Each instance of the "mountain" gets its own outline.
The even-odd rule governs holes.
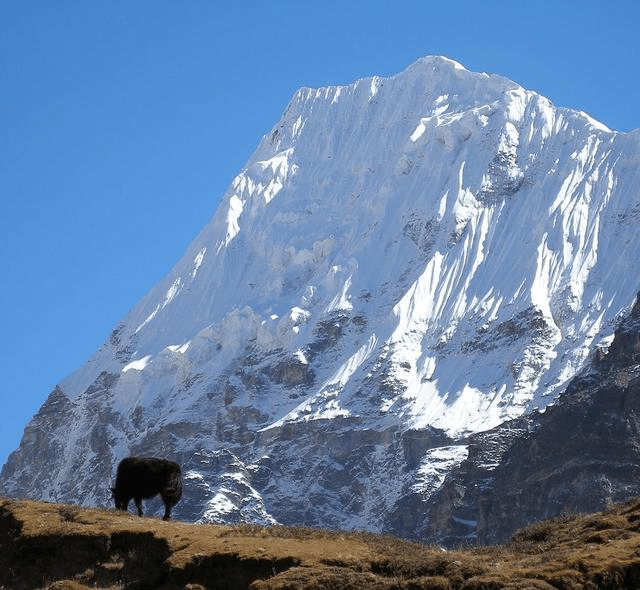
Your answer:
[[[632,319],[639,278],[640,132],[615,133],[582,112],[554,107],[547,99],[500,76],[475,73],[444,57],[425,57],[391,78],[372,77],[344,86],[300,90],[226,192],[215,215],[173,269],[126,316],[87,363],[59,384],[26,428],[20,445],[1,470],[0,494],[100,506],[111,505],[109,488],[119,460],[129,454],[155,455],[180,461],[185,472],[185,495],[173,514],[189,521],[280,523],[387,532],[449,544],[505,537],[525,521],[563,511],[573,498],[556,493],[565,486],[566,469],[555,479],[541,477],[549,460],[584,464],[583,445],[570,442],[569,422],[586,438],[605,435],[608,422],[598,420],[608,398],[598,401],[598,359],[615,357],[614,333]],[[596,505],[640,491],[634,469],[617,473],[621,481],[598,489]],[[586,412],[589,403],[595,419],[562,421],[563,412]],[[530,511],[508,493],[532,480],[517,498],[533,498]],[[635,374],[627,368],[622,397],[635,389]],[[610,407],[613,418],[634,421],[634,406],[628,415]]]

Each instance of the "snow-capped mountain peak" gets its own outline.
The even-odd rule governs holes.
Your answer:
[[[467,457],[463,439],[552,404],[599,346],[606,345],[622,315],[631,308],[640,283],[632,269],[640,255],[636,226],[640,213],[637,166],[639,141],[633,134],[616,134],[584,113],[555,107],[549,100],[502,77],[471,72],[450,59],[427,56],[391,78],[370,77],[349,85],[297,90],[281,117],[230,185],[216,213],[172,271],[123,319],[90,362],[62,382],[53,395],[63,413],[48,417],[55,450],[49,453],[50,477],[38,480],[28,460],[39,444],[27,436],[3,473],[3,485],[10,491],[84,502],[105,502],[105,494],[89,485],[95,473],[106,474],[123,454],[145,451],[178,457],[192,467],[189,481],[195,495],[182,517],[211,519],[225,516],[210,504],[214,478],[235,473],[227,498],[236,517],[382,529],[397,502],[420,477],[440,483],[446,471]],[[329,478],[339,478],[341,489],[314,510],[302,508],[314,486],[296,479],[307,471],[329,490]],[[88,476],[69,487],[67,465],[91,465]],[[383,467],[388,479],[370,479]],[[239,498],[254,498],[249,510]],[[92,440],[91,454],[79,452]]]

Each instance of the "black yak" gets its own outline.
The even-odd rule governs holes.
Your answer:
[[[118,466],[115,487],[111,488],[116,508],[117,509],[126,511],[130,500],[134,499],[140,518],[143,515],[141,500],[160,494],[165,506],[164,520],[169,520],[172,507],[180,500],[182,493],[182,476],[180,466],[172,461],[153,458],[145,458],[127,457],[121,461]]]

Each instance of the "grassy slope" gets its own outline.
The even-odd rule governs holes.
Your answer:
[[[0,588],[113,589],[225,588],[280,589],[419,589],[517,589],[640,588],[640,499],[616,506],[603,513],[565,517],[526,528],[503,546],[444,552],[435,548],[367,534],[331,532],[304,528],[196,525],[162,521],[118,512],[22,500],[0,499]]]

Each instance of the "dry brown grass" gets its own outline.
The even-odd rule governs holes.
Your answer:
[[[399,589],[464,590],[510,589],[515,590],[633,589],[640,587],[640,500],[635,500],[598,514],[571,515],[526,527],[504,545],[460,551],[448,551],[371,534],[333,532],[306,528],[196,525],[142,518],[119,512],[29,501],[0,499],[0,588],[75,590],[98,587],[106,590],[247,588],[252,590],[349,589],[388,590]]]

